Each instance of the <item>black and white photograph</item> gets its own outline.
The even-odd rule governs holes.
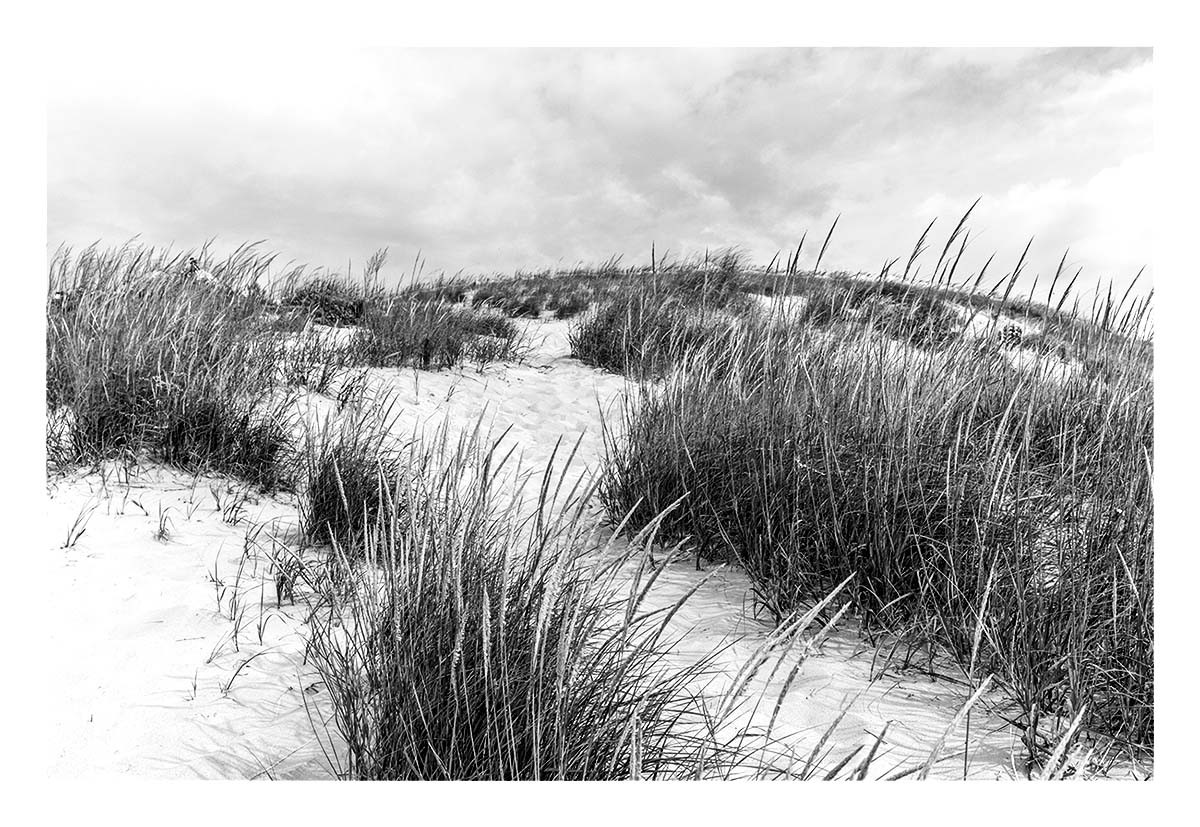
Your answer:
[[[34,604],[11,629],[41,654],[35,687],[54,711],[35,724],[49,782],[209,781],[873,781],[1007,782],[1001,800],[1043,781],[1086,781],[1091,791],[1156,780],[1155,395],[1158,50],[1152,41],[1037,44],[840,44],[720,44],[719,30],[692,43],[481,45],[339,42],[313,47],[187,39],[90,50],[44,73],[45,233],[41,271],[18,276],[38,293],[28,351],[41,427],[12,437],[45,454],[27,485],[42,504],[20,553],[44,565]]]

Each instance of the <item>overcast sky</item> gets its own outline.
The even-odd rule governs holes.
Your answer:
[[[1149,50],[786,50],[345,51],[245,54],[107,54],[48,78],[49,243],[121,242],[136,234],[149,242],[187,247],[216,236],[219,246],[263,238],[286,259],[341,268],[389,246],[394,274],[407,269],[419,249],[432,270],[490,272],[624,257],[627,264],[648,260],[651,242],[674,255],[737,244],[762,263],[809,231],[808,265],[834,216],[842,216],[825,262],[834,267],[875,271],[888,259],[906,256],[923,227],[935,217],[935,247],[977,196],[968,268],[995,251],[997,276],[1009,269],[1032,236],[1031,270],[1049,274],[1065,250],[1084,277],[1126,284],[1151,258],[1152,56]]]

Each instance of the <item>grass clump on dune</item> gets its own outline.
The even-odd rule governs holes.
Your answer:
[[[536,294],[519,292],[508,289],[508,282],[502,281],[481,287],[474,291],[473,304],[493,308],[507,316],[522,318],[539,318],[542,312],[544,299]]]
[[[623,295],[608,299],[578,321],[569,334],[572,355],[585,363],[615,372],[643,376],[660,375],[669,370],[687,354],[733,329],[739,320],[752,314],[753,306],[735,286],[737,258],[733,257],[724,266],[729,269],[713,269],[690,263],[651,274],[643,281],[631,285]]]
[[[611,436],[601,496],[614,519],[633,509],[632,527],[646,523],[662,506],[684,498],[662,527],[666,538],[691,540],[703,556],[738,559],[753,578],[761,604],[782,616],[856,572],[850,592],[869,632],[892,631],[911,643],[945,650],[971,675],[996,674],[1023,714],[1031,758],[1043,752],[1042,723],[1081,712],[1085,729],[1133,749],[1153,744],[1152,375],[1137,338],[1096,318],[1090,337],[1074,344],[1109,368],[1104,379],[1087,372],[1062,377],[1047,369],[1018,370],[988,343],[957,336],[930,350],[926,334],[894,336],[882,325],[815,327],[799,321],[762,318],[681,357],[675,375],[630,401],[619,437]]]
[[[403,292],[406,297],[423,301],[439,301],[451,304],[461,304],[465,302],[470,283],[461,277],[445,278],[440,276],[433,284],[412,285]]]
[[[670,369],[684,352],[699,346],[712,335],[713,323],[704,318],[695,310],[654,290],[638,290],[628,297],[608,301],[587,315],[569,333],[571,355],[585,363],[614,372],[638,375],[656,375]]]
[[[370,300],[358,286],[332,275],[309,280],[291,287],[284,292],[280,300],[280,307],[312,318],[317,323],[332,326],[347,326],[357,324],[366,312]]]
[[[548,528],[540,519],[531,533],[513,517],[505,520],[481,508],[492,473],[489,454],[477,468],[464,451],[451,459],[448,471],[406,483],[407,510],[392,509],[383,525],[349,554],[378,564],[342,574],[355,585],[355,596],[339,612],[342,636],[331,626],[317,626],[312,649],[334,703],[336,725],[346,744],[342,775],[362,779],[472,779],[613,778],[653,770],[667,756],[661,736],[681,710],[670,708],[685,698],[682,685],[653,681],[654,652],[631,658],[622,653],[629,631],[615,628],[576,554],[582,540],[578,523]]]
[[[515,325],[503,316],[484,308],[464,306],[464,284],[458,280],[442,280],[428,286],[389,289],[379,284],[379,273],[386,261],[386,251],[379,251],[368,260],[361,282],[324,275],[311,280],[293,279],[285,289],[280,307],[307,323],[353,329],[349,340],[319,342],[315,336],[306,340],[312,352],[328,363],[374,367],[415,367],[431,370],[449,369],[471,360],[481,363],[521,359],[527,347]]]
[[[50,265],[51,300],[47,309],[47,404],[52,419],[71,424],[49,444],[52,462],[60,466],[91,462],[120,454],[144,454],[179,466],[232,473],[268,487],[284,482],[283,462],[289,426],[288,405],[273,391],[278,348],[252,335],[263,308],[261,295],[247,289],[267,263],[249,247],[214,268],[210,281],[199,281],[184,271],[185,258],[131,246],[103,253],[91,248],[77,256],[61,249]]]
[[[388,438],[395,422],[390,403],[375,401],[371,404],[355,406],[313,425],[307,432],[303,451],[305,471],[300,489],[300,527],[307,542],[319,545],[332,544],[353,551],[361,550],[379,528],[382,515],[400,513],[404,507],[402,482],[405,474],[420,470],[406,468],[401,448]]]
[[[660,571],[642,550],[652,542],[653,524],[627,550],[597,546],[594,524],[585,517],[590,491],[565,485],[548,470],[542,475],[535,500],[506,499],[511,480],[496,446],[466,435],[455,445],[441,435],[430,442],[414,441],[404,467],[421,471],[402,475],[373,524],[347,546],[335,545],[331,572],[323,588],[324,608],[314,613],[311,653],[332,699],[333,723],[344,746],[333,759],[340,777],[362,779],[489,780],[687,778],[789,773],[772,763],[771,738],[735,721],[753,674],[769,660],[790,649],[811,618],[792,622],[782,637],[770,641],[724,693],[708,698],[710,659],[677,666],[669,656],[676,641],[668,625],[680,604],[654,607],[647,598]]]
[[[537,318],[544,312],[552,313],[556,318],[564,319],[576,316],[596,302],[625,291],[627,285],[636,279],[640,271],[633,269],[620,269],[613,260],[594,268],[577,268],[563,272],[519,273],[512,276],[475,282],[469,285],[472,305],[482,307],[491,307],[510,316],[530,318]]]
[[[924,347],[942,347],[958,337],[963,323],[941,297],[932,295],[915,285],[887,281],[883,278],[872,280],[828,278],[821,281],[810,280],[810,289],[805,294],[806,302],[793,318],[799,326],[826,328],[839,323],[855,323],[874,326],[880,333],[893,339]]]
[[[364,265],[361,280],[356,281],[328,272],[306,275],[302,269],[298,269],[284,277],[278,291],[278,304],[281,311],[293,317],[299,317],[319,324],[337,327],[350,326],[360,322],[370,307],[385,302],[391,292],[380,283],[380,273],[387,260],[387,250],[378,250],[369,257]]]
[[[318,393],[329,392],[356,368],[411,366],[435,370],[463,364],[522,358],[525,343],[512,322],[494,313],[415,297],[377,285],[384,254],[372,255],[360,284],[323,275],[309,280],[298,267],[284,276],[271,294],[259,286],[274,258],[246,245],[222,262],[213,262],[204,249],[191,256],[129,245],[113,250],[59,251],[51,262],[47,308],[47,446],[49,463],[61,468],[119,455],[142,456],[190,469],[229,473],[268,487],[288,484],[295,471],[291,455],[294,407],[288,387],[301,386]]]
[[[504,317],[482,310],[452,306],[441,302],[394,299],[385,304],[369,308],[361,321],[361,332],[355,344],[354,352],[362,364],[375,367],[393,367],[410,366],[431,370],[451,368],[472,360],[482,363],[520,359],[526,350],[525,342],[514,324]]]

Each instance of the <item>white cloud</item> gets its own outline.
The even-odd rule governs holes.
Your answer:
[[[844,215],[827,260],[836,266],[871,269],[907,251],[933,211],[948,225],[979,195],[977,248],[1015,257],[1027,237],[1037,233],[1038,268],[1052,267],[1067,245],[1092,272],[1122,274],[1150,255],[1144,188],[1152,152],[1150,64],[1147,51],[1064,50],[855,50],[337,51],[293,55],[268,50],[255,54],[98,54],[88,70],[49,77],[49,241],[120,241],[138,232],[150,241],[189,245],[215,235],[228,242],[265,237],[286,256],[335,266],[388,244],[401,260],[421,249],[434,268],[512,269],[625,254],[627,260],[644,260],[652,240],[681,254],[736,243],[764,261],[802,235],[821,236],[837,213]]]
[[[1152,190],[1152,155],[1139,152],[1077,184],[1063,178],[1015,185],[992,201],[983,201],[973,214],[971,225],[977,234],[972,258],[963,260],[969,266],[977,266],[984,255],[996,250],[1008,253],[1008,257],[997,262],[1010,269],[1026,242],[1032,237],[1031,258],[1037,265],[1029,269],[1023,284],[1027,288],[1036,274],[1042,273],[1041,291],[1048,286],[1046,279],[1065,252],[1068,269],[1084,268],[1079,284],[1112,282],[1116,289],[1123,289],[1144,266],[1148,272],[1138,284],[1148,288],[1151,284],[1153,227]],[[923,201],[920,214],[931,218],[948,215],[951,200],[939,194]]]

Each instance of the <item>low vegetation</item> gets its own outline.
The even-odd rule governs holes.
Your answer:
[[[838,616],[830,596],[848,599],[869,639],[952,659],[972,687],[994,680],[1015,704],[1031,764],[1052,754],[1053,773],[1076,730],[1128,752],[1153,750],[1153,359],[1148,299],[1098,297],[1088,313],[1070,300],[1072,279],[1056,273],[1044,306],[1012,298],[1022,265],[989,288],[982,273],[955,284],[956,261],[945,252],[924,283],[914,278],[920,243],[902,274],[873,277],[798,270],[799,250],[782,267],[750,268],[736,252],[646,268],[601,267],[482,281],[457,278],[409,287],[382,286],[383,253],[370,258],[360,280],[296,268],[270,283],[271,258],[250,245],[217,262],[206,249],[182,256],[141,247],[57,252],[50,265],[47,337],[47,458],[56,470],[117,457],[148,459],[297,491],[303,544],[330,549],[311,621],[311,654],[329,690],[344,751],[333,758],[351,778],[581,779],[816,775],[821,762],[784,755],[770,733],[738,722],[753,673],[789,652],[809,625]],[[478,435],[399,440],[387,398],[367,391],[376,369],[443,369],[524,358],[526,317],[571,318],[569,341],[576,359],[635,379],[618,423],[609,423],[600,478],[571,488],[547,469],[533,501],[505,494],[507,458]],[[663,566],[648,555],[655,542],[692,550],[697,561],[734,560],[751,576],[759,606],[779,629],[728,689],[712,693],[710,660],[675,666],[669,622],[679,606],[651,608],[647,597]],[[600,546],[587,506],[595,497],[627,544]],[[321,422],[299,419],[301,389],[337,402]],[[865,777],[871,757],[833,769]]]
[[[547,272],[532,274],[519,273],[514,276],[473,282],[467,288],[473,306],[491,307],[513,317],[537,318],[546,313],[558,318],[572,318],[584,312],[595,303],[624,291],[639,278],[641,270],[619,268],[615,260],[595,268],[577,268],[564,272]]]
[[[295,425],[291,386],[325,394],[352,370],[368,367],[415,367],[434,370],[521,357],[526,347],[514,323],[488,310],[456,307],[436,299],[420,299],[401,289],[380,287],[376,280],[384,255],[371,257],[361,283],[320,274],[308,279],[301,268],[291,270],[273,286],[261,286],[274,258],[246,245],[219,263],[198,250],[199,257],[129,245],[113,250],[58,251],[51,262],[47,308],[47,456],[53,467],[63,468],[117,456],[141,456],[190,469],[234,474],[269,488],[292,483],[298,474],[289,444]]]
[[[450,306],[442,302],[398,299],[378,307],[372,307],[364,316],[354,351],[360,363],[375,367],[394,367],[411,366],[429,370],[448,369],[470,360],[481,363],[506,360],[517,361],[525,351],[525,344],[515,325],[505,317],[482,310]]]
[[[1148,343],[1138,335],[1145,313],[1110,305],[1089,322],[1047,324],[1045,337],[1093,367],[1064,373],[1050,360],[1016,367],[995,335],[968,336],[931,291],[848,280],[810,291],[797,312],[755,315],[691,348],[660,347],[676,370],[633,397],[612,434],[601,495],[614,520],[632,511],[631,527],[644,525],[667,504],[683,500],[661,528],[666,538],[693,542],[698,557],[739,560],[754,580],[761,605],[777,618],[796,610],[851,574],[856,574],[850,593],[869,634],[892,633],[912,645],[948,652],[972,680],[994,673],[1020,709],[1030,758],[1045,756],[1044,724],[1080,715],[1085,730],[1134,751],[1153,744],[1153,388]],[[681,322],[640,340],[649,345],[680,341],[688,327]]]
[[[363,532],[345,532],[346,545],[334,536],[333,573],[322,581],[324,610],[315,612],[312,654],[332,697],[336,727],[345,749],[334,758],[342,777],[368,779],[600,780],[633,778],[724,777],[782,773],[770,734],[734,724],[734,716],[752,698],[747,677],[715,697],[705,693],[711,680],[709,659],[673,666],[669,655],[677,641],[668,626],[679,605],[651,608],[646,599],[659,572],[644,550],[653,543],[654,520],[626,550],[596,546],[594,523],[584,517],[591,492],[544,471],[535,502],[506,498],[505,455],[482,438],[465,437],[456,444],[442,436],[414,441],[402,467],[421,471],[400,475]],[[747,675],[789,652],[815,614],[794,621],[757,656]],[[340,498],[343,485],[324,475],[314,479],[312,497]],[[345,420],[341,443],[364,444],[362,420]],[[380,474],[364,501],[388,490]],[[818,766],[798,764],[792,774],[816,773]]]
[[[51,463],[60,466],[93,462],[110,456],[147,454],[154,459],[189,468],[227,472],[269,487],[279,484],[290,424],[287,401],[279,396],[273,377],[281,348],[254,335],[263,300],[238,287],[253,279],[262,263],[252,250],[242,250],[213,268],[219,279],[209,284],[188,278],[181,258],[129,246],[109,253],[90,249],[77,256],[62,250],[52,263],[47,326],[47,403],[51,421],[60,429],[47,435]]]
[[[733,329],[739,318],[752,314],[756,306],[737,286],[742,264],[737,256],[729,254],[715,267],[691,261],[643,274],[641,279],[629,282],[622,293],[607,299],[576,323],[569,334],[572,356],[590,365],[643,378],[661,375],[687,354]]]
[[[651,287],[638,289],[625,297],[607,301],[586,317],[570,333],[571,355],[587,364],[639,377],[657,376],[671,368],[685,353],[694,350],[713,337],[722,326],[720,321],[705,316],[702,311]]]
[[[305,464],[300,501],[301,529],[306,542],[318,545],[335,545],[342,549],[361,551],[379,530],[384,515],[395,515],[404,511],[404,482],[406,475],[418,472],[405,464],[402,448],[391,434],[395,424],[392,405],[373,400],[370,404],[357,405],[308,426],[302,453]]]

